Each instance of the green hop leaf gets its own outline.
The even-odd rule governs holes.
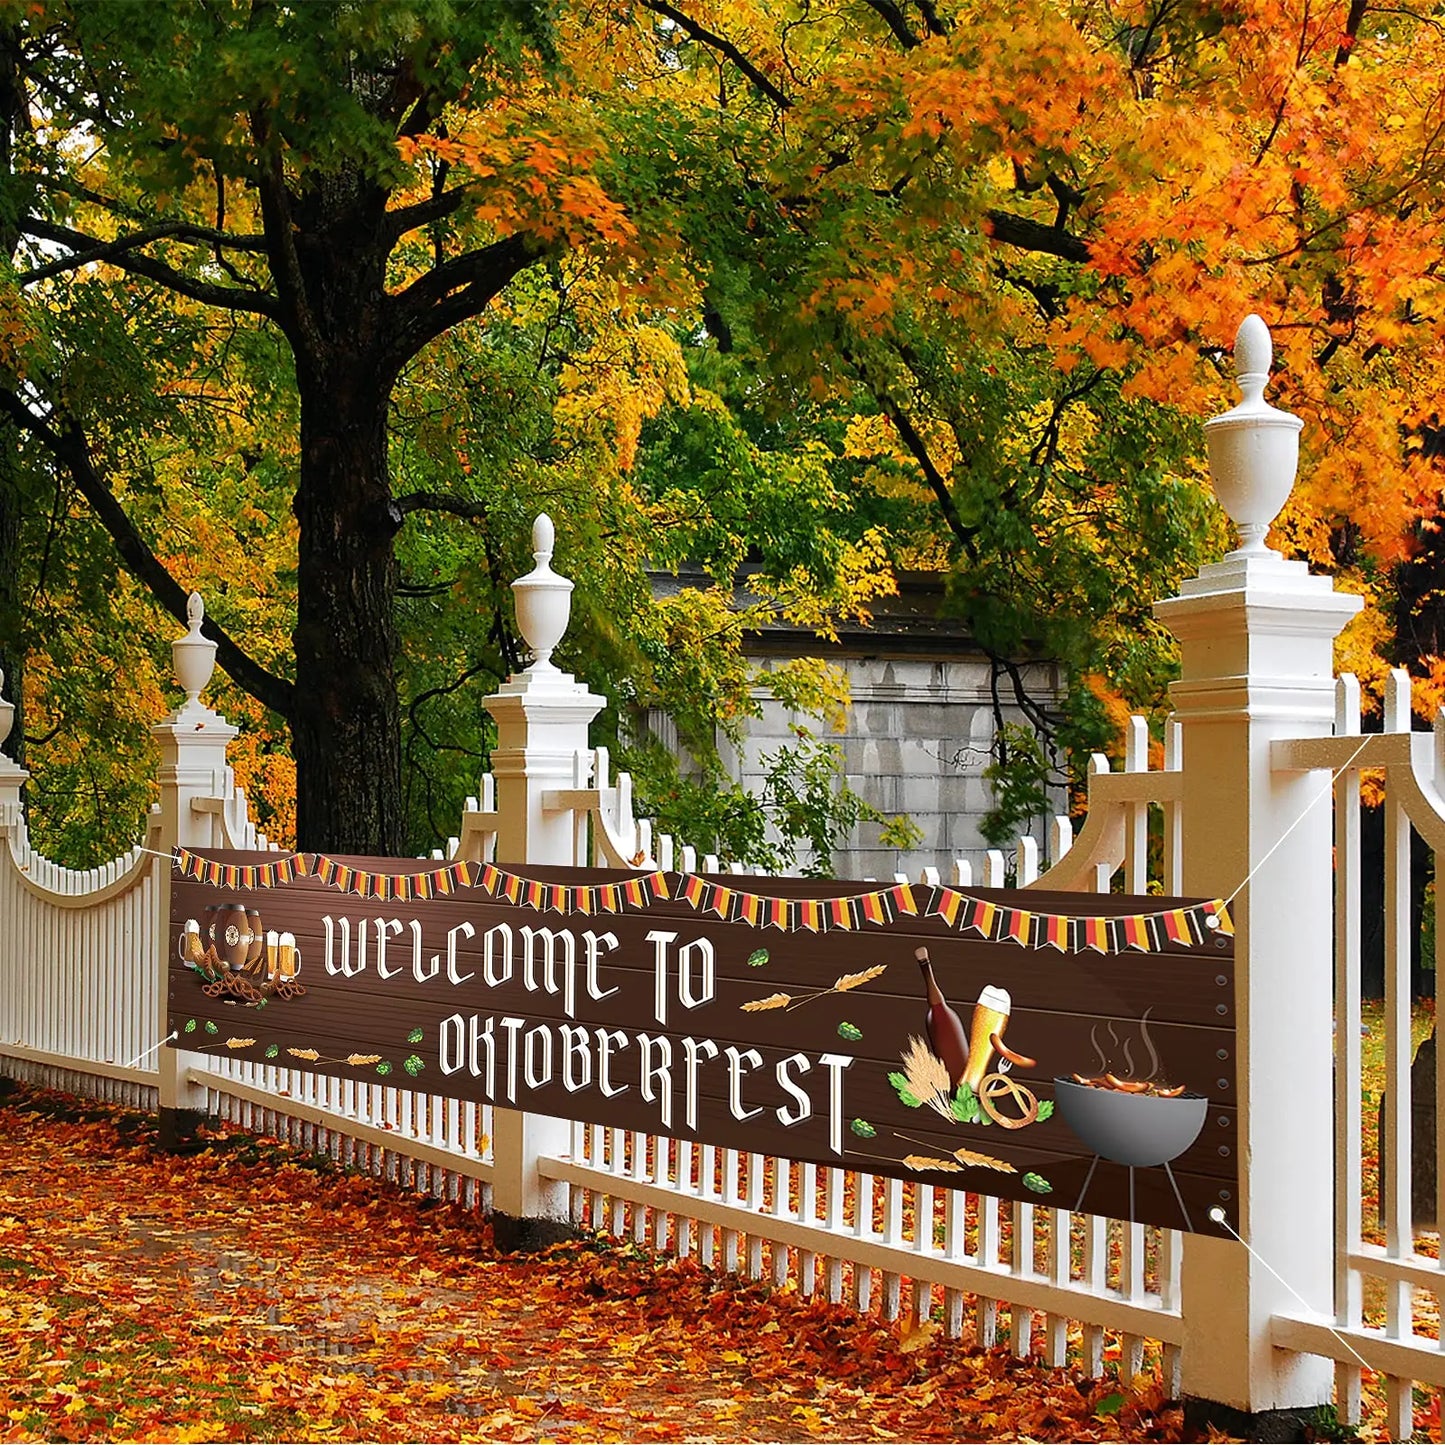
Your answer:
[[[185,1023],[183,1032],[187,1033],[191,1033],[195,1031],[197,1027],[197,1021],[193,1018]]]
[[[265,1058],[274,1058],[278,1056],[279,1052],[279,1045],[273,1043],[267,1046],[265,1053]]]
[[[1043,1100],[1039,1103],[1037,1115],[1037,1122],[1042,1122],[1050,1118],[1054,1111],[1054,1102],[1050,1100]]]
[[[911,1108],[917,1108],[922,1106],[923,1101],[914,1094],[909,1087],[905,1075],[900,1072],[890,1072],[887,1077],[889,1082],[893,1087],[904,1105]]]
[[[1124,1393],[1114,1392],[1103,1398],[1096,1407],[1094,1413],[1096,1417],[1105,1417],[1117,1414],[1125,1403]]]
[[[422,1042],[425,1036],[425,1030],[421,1027],[415,1027],[407,1034],[407,1042],[414,1044]]]
[[[853,1118],[850,1126],[853,1133],[862,1138],[875,1138],[877,1131],[872,1124],[861,1118]]]
[[[1027,1172],[1021,1180],[1025,1187],[1035,1193],[1044,1194],[1052,1192],[1052,1186],[1048,1180],[1035,1172]]]
[[[753,951],[746,960],[748,966],[755,967],[760,967],[768,963],[770,955],[768,949],[764,948],[760,948]]]
[[[855,1042],[862,1039],[863,1035],[862,1030],[851,1022],[843,1021],[838,1024],[837,1032],[840,1037],[846,1040]]]
[[[979,1121],[981,1113],[980,1107],[972,1090],[966,1082],[960,1082],[950,1102],[950,1111],[955,1119],[966,1124],[971,1124]]]
[[[390,1062],[383,1060],[376,1065],[376,1074],[383,1076],[389,1075],[392,1071],[392,1066]]]
[[[214,1021],[207,1020],[204,1025],[205,1032],[213,1035],[219,1033],[219,1027]]]
[[[412,1053],[403,1063],[403,1067],[408,1074],[415,1077],[425,1068],[425,1061],[420,1057]]]

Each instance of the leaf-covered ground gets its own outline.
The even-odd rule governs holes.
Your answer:
[[[321,1167],[281,1148],[234,1135],[189,1158],[157,1153],[148,1119],[23,1090],[0,1101],[0,1439],[11,1440],[938,1440],[1178,1440],[1182,1418],[1144,1378],[1137,1390],[1017,1363],[1001,1350],[979,1355],[827,1306],[590,1240],[533,1258],[497,1254],[484,1221],[467,1212]]]

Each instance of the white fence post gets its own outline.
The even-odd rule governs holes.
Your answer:
[[[1276,1416],[1275,1428],[1330,1399],[1333,1371],[1329,1361],[1272,1347],[1271,1316],[1297,1307],[1294,1290],[1325,1318],[1332,1317],[1332,834],[1328,774],[1272,771],[1271,743],[1276,738],[1330,735],[1334,723],[1332,641],[1362,603],[1263,545],[1268,526],[1288,498],[1297,465],[1299,421],[1262,401],[1272,355],[1268,330],[1257,316],[1240,326],[1234,353],[1243,402],[1207,425],[1211,471],[1218,498],[1239,527],[1242,546],[1183,585],[1180,595],[1157,604],[1154,612],[1182,643],[1182,679],[1170,690],[1183,733],[1183,883],[1186,893],[1227,898],[1237,926],[1234,997],[1221,996],[1220,1013],[1236,1022],[1237,1136],[1232,1146],[1242,1166],[1239,1197],[1219,1200],[1227,1221],[1250,1245],[1191,1234],[1186,1239],[1182,1276],[1183,1370],[1187,1431],[1211,1423],[1255,1439],[1263,1416]],[[1222,1088],[1211,1104],[1232,1102]]]
[[[550,807],[548,794],[573,787],[576,754],[589,746],[588,725],[607,702],[552,664],[549,656],[567,629],[572,583],[551,569],[555,533],[550,519],[543,513],[533,527],[535,570],[513,583],[519,631],[536,656],[531,665],[482,702],[498,723],[498,744],[491,755],[498,810],[496,853],[497,863],[574,866],[587,861],[577,856],[577,832],[571,810]],[[572,1125],[565,1121],[503,1108],[493,1108],[493,1222],[497,1243],[504,1249],[541,1247],[570,1233],[570,1189],[565,1182],[542,1177],[536,1165],[539,1156],[569,1151]]]
[[[4,673],[0,670],[0,837],[19,827],[22,819],[21,790],[30,774],[19,766],[3,750],[13,725],[15,707],[3,695]]]
[[[200,693],[208,686],[214,667],[216,644],[200,634],[205,611],[200,593],[191,593],[188,602],[188,632],[172,643],[174,676],[187,695],[182,705],[150,729],[160,751],[159,802],[153,811],[148,843],[164,853],[176,847],[225,846],[224,836],[219,836],[219,817],[212,811],[196,811],[192,801],[220,797],[225,788],[228,744],[239,731],[200,701]],[[162,1046],[157,1053],[161,1144],[170,1148],[193,1131],[204,1109],[204,1087],[190,1080],[190,1069],[201,1061],[194,1055]],[[150,922],[157,942],[156,966],[159,971],[154,1039],[157,1043],[168,1034],[170,939],[169,920],[171,867],[158,859],[155,916]]]

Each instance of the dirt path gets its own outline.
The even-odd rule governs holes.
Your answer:
[[[0,1440],[740,1440],[1179,1439],[1180,1417],[1146,1387],[1140,1394],[1017,1363],[1000,1351],[977,1355],[824,1305],[592,1240],[532,1258],[496,1254],[485,1222],[457,1207],[421,1199],[234,1134],[203,1153],[179,1159],[156,1153],[148,1120],[24,1091],[0,1102]]]

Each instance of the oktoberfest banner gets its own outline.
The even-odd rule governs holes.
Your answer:
[[[195,1053],[633,1131],[1222,1236],[1240,1197],[1232,922],[1220,899],[1138,897],[672,873],[329,856],[177,853],[170,891],[167,1045]]]
[[[1233,925],[1225,901],[1217,899],[1165,910],[1103,917],[1086,913],[1056,913],[1002,906],[983,895],[942,886],[901,883],[856,894],[815,899],[778,897],[737,886],[746,874],[722,883],[694,874],[639,873],[620,881],[592,884],[561,884],[515,874],[491,863],[455,862],[413,872],[376,872],[317,853],[296,853],[262,865],[229,865],[178,847],[174,855],[179,876],[212,886],[251,889],[282,887],[306,876],[345,893],[380,901],[424,901],[473,890],[518,907],[570,916],[643,911],[676,898],[702,914],[755,928],[823,934],[886,925],[909,915],[943,919],[952,927],[1027,949],[1051,948],[1061,953],[1155,951],[1165,942],[1197,947],[1216,935],[1233,935]]]

